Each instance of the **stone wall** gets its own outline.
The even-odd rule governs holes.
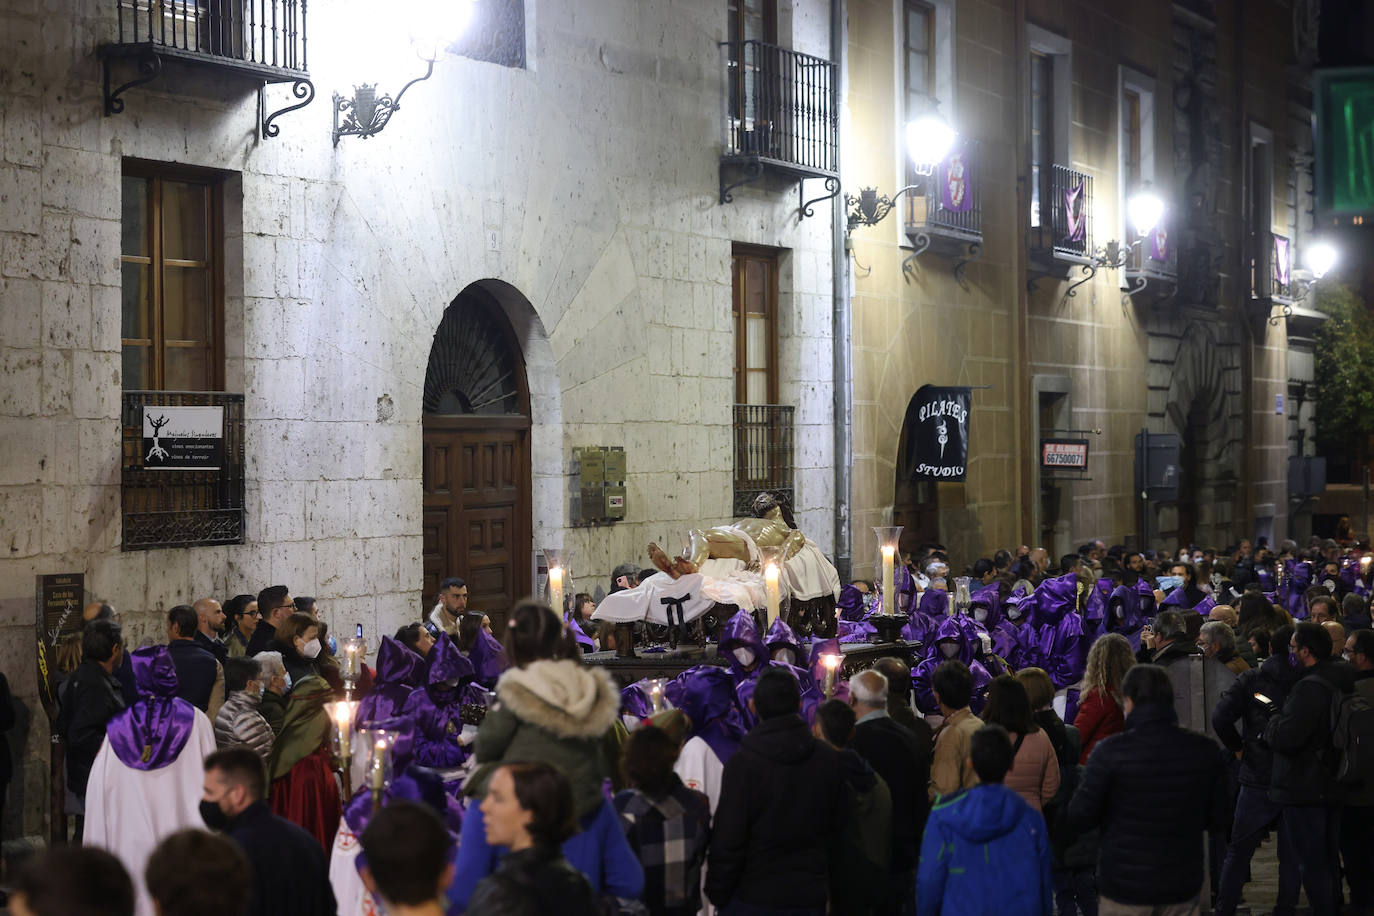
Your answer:
[[[114,35],[114,2],[84,0],[60,14],[38,0],[3,0],[0,89],[5,95],[0,193],[0,503],[5,549],[0,556],[0,665],[20,699],[34,708],[33,589],[37,573],[84,570],[90,591],[120,607],[131,646],[162,639],[166,608],[205,595],[228,596],[278,582],[315,597],[336,629],[360,621],[371,639],[418,615],[421,572],[421,395],[430,342],[446,305],[475,280],[498,280],[519,294],[504,299],[525,350],[533,411],[534,542],[575,547],[572,588],[592,590],[652,539],[674,545],[686,527],[730,513],[733,334],[730,313],[731,242],[777,246],[783,253],[782,401],[798,406],[797,518],[826,551],[832,542],[829,207],[798,223],[794,187],[773,184],[738,191],[731,206],[717,202],[725,8],[707,0],[669,4],[597,0],[527,5],[530,54],[523,71],[449,56],[412,90],[384,134],[330,146],[330,95],[389,71],[416,76],[422,70],[405,49],[368,41],[371,4],[310,4],[310,65],[319,98],[281,120],[278,139],[257,140],[253,87],[199,75],[130,91],[125,114],[103,118],[97,45]],[[228,171],[226,227],[226,377],[247,398],[247,537],[241,546],[128,552],[120,550],[120,170],[125,158],[189,164]],[[628,519],[611,529],[568,529],[570,450],[588,444],[625,446],[628,454]],[[827,56],[827,6],[816,0],[783,4],[784,45]],[[22,802],[10,808],[27,833],[40,829],[45,766],[21,769]],[[20,755],[35,763],[47,745],[41,725],[20,742]],[[291,101],[284,87],[268,88],[271,108]]]

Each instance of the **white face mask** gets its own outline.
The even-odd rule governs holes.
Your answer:
[[[744,667],[748,667],[752,665],[756,658],[756,654],[753,649],[746,647],[740,647],[732,650],[732,653],[740,665]]]
[[[314,659],[320,654],[321,648],[321,643],[317,637],[304,644],[302,651],[302,655],[309,659]]]
[[[1007,617],[1012,620],[1020,619],[1021,613],[1021,609],[1015,605],[1007,608],[1005,612]]]
[[[773,653],[773,660],[783,662],[790,665],[796,665],[796,659],[795,652],[789,648],[780,648]]]
[[[939,647],[941,652],[946,659],[951,659],[955,657],[959,654],[959,646],[955,643],[941,643]]]
[[[976,607],[973,612],[974,619],[978,622],[983,622],[987,619],[988,613],[988,609],[981,607]]]

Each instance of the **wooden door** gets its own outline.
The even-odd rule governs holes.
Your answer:
[[[467,581],[469,610],[481,611],[491,616],[494,632],[503,633],[506,613],[515,602],[529,593],[531,561],[530,504],[529,419],[522,417],[469,416],[455,417],[425,416],[423,438],[423,590],[425,607],[433,606],[441,579],[456,575]]]

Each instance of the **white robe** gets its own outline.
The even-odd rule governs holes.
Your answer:
[[[355,865],[360,851],[359,840],[349,827],[347,821],[341,820],[330,856],[329,878],[337,903],[339,916],[378,916],[380,911],[370,892],[366,889]]]
[[[708,798],[713,819],[719,799],[723,769],[723,764],[709,744],[699,736],[693,736],[683,746],[674,770],[688,788],[704,793]],[[703,892],[699,916],[712,916],[716,912]],[[706,869],[703,863],[702,880],[704,889]]]
[[[154,916],[154,908],[143,878],[148,858],[160,842],[172,833],[189,828],[206,829],[198,811],[204,784],[203,760],[216,750],[213,726],[205,714],[196,708],[191,734],[177,759],[163,768],[143,771],[126,766],[114,752],[107,736],[93,764],[87,791],[84,845],[101,847],[118,857],[129,873],[137,893],[136,916]]]

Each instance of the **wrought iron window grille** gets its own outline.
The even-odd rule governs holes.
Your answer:
[[[122,450],[121,471],[122,549],[131,550],[237,544],[244,543],[245,501],[244,395],[217,392],[125,391],[122,397]],[[216,406],[224,408],[223,463],[217,470],[175,470],[144,467],[143,455],[143,407]]]
[[[737,515],[749,515],[754,498],[765,492],[783,492],[793,501],[795,487],[794,450],[794,407],[785,405],[759,405],[735,404],[734,409],[734,448],[733,487],[734,507]]]
[[[115,0],[118,40],[102,44],[97,51],[102,63],[105,116],[123,113],[126,93],[182,66],[212,69],[257,84],[257,131],[260,139],[279,136],[278,117],[309,105],[316,93],[308,73],[307,0]],[[270,111],[266,91],[268,85],[291,82],[292,104]],[[135,73],[123,83],[116,83],[115,69],[131,63]]]
[[[1075,264],[1085,269],[1085,281],[1095,274],[1094,258],[1099,253],[1105,254],[1106,245],[1099,249],[1093,245],[1093,176],[1061,165],[1056,164],[1042,173],[1045,183],[1042,195],[1042,220],[1040,225],[1031,228],[1031,260],[1040,266],[1028,274],[1027,291],[1033,293],[1040,280],[1053,275],[1064,277]],[[1048,206],[1043,202],[1048,195]]]

